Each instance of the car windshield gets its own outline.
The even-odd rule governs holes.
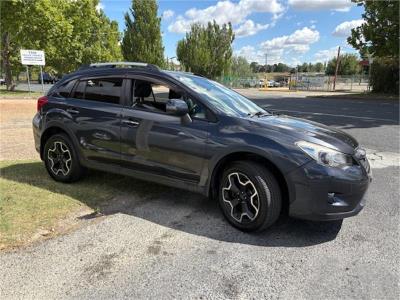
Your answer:
[[[269,113],[245,97],[234,91],[214,81],[194,75],[174,72],[170,72],[168,73],[188,87],[202,96],[214,107],[219,110],[228,115],[241,117],[248,116],[260,115]]]

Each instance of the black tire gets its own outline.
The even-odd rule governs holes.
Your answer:
[[[220,180],[219,193],[219,203],[223,213],[228,222],[237,228],[243,231],[261,231],[272,225],[278,218],[280,214],[282,205],[282,199],[280,187],[274,175],[266,168],[257,163],[250,161],[239,161],[233,163],[226,168]],[[234,185],[239,185],[242,192],[237,192],[238,188],[233,189]],[[241,184],[247,182],[246,178],[251,182],[244,186]],[[247,206],[247,210],[241,205]]]
[[[57,181],[67,183],[76,181],[80,179],[84,174],[85,170],[80,164],[77,153],[70,139],[67,135],[63,134],[55,134],[48,139],[45,144],[44,149],[43,156],[45,164],[47,171],[52,178]],[[57,152],[61,152],[58,150],[61,149],[62,157],[58,158]],[[66,162],[70,157],[71,161]]]

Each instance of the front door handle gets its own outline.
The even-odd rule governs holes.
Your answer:
[[[139,124],[140,123],[132,120],[122,120],[122,123],[128,126],[133,127],[137,127]]]
[[[77,109],[73,108],[68,108],[66,111],[71,114],[79,114],[79,111]]]

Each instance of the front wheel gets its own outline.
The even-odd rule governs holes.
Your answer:
[[[46,141],[44,149],[44,159],[46,168],[50,176],[57,181],[64,182],[71,182],[76,181],[82,177],[84,173],[84,168],[80,165],[78,157],[72,143],[67,135],[63,134],[57,134],[52,136]]]
[[[272,225],[278,219],[281,209],[282,203],[282,199],[280,187],[273,174],[267,169],[259,164],[249,161],[240,161],[232,164],[225,170],[220,181],[219,192],[219,203],[225,217],[232,225],[243,231],[261,231]]]

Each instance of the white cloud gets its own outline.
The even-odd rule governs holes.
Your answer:
[[[359,19],[357,20],[347,21],[342,23],[338,25],[332,33],[335,36],[342,37],[346,37],[350,36],[351,32],[351,29],[355,28],[362,25],[365,21],[363,19]]]
[[[267,28],[271,25],[267,24],[255,24],[252,20],[248,20],[243,23],[236,29],[235,30],[235,36],[239,38],[242,37],[249,36],[253,35],[262,30],[268,29]]]
[[[351,0],[289,0],[288,3],[293,9],[302,10],[333,10],[342,12],[346,12],[349,11],[354,4],[352,4]]]
[[[99,2],[96,6],[96,11],[99,12],[101,11],[99,10],[104,10],[105,6],[103,3]]]
[[[246,57],[248,61],[255,61],[262,64],[265,64],[265,55],[267,54],[268,65],[280,62],[293,63],[293,58],[310,51],[310,45],[318,41],[320,37],[319,32],[304,26],[304,28],[297,30],[291,34],[278,37],[262,42],[257,49],[252,46],[247,46],[243,47],[234,53],[234,54]],[[287,57],[292,57],[288,61]]]
[[[319,32],[316,30],[311,29],[307,27],[303,28],[295,31],[295,32],[288,36],[287,35],[275,38],[266,41],[261,44],[261,48],[267,51],[277,49],[282,49],[290,51],[293,51],[297,53],[306,53],[309,49],[310,45],[318,41],[320,37]]]
[[[328,61],[333,58],[337,56],[338,48],[336,47],[331,47],[333,48],[318,51],[314,54],[315,62],[324,62]],[[345,53],[346,51],[342,49],[341,50],[341,54]]]
[[[192,8],[184,13],[186,14],[178,16],[176,21],[169,25],[168,30],[177,33],[183,33],[189,30],[192,23],[197,23],[206,24],[210,21],[214,20],[219,24],[231,22],[234,25],[241,25],[247,21],[246,18],[255,12],[260,13],[270,13],[273,15],[272,19],[275,20],[281,16],[284,11],[283,5],[279,1],[281,0],[241,0],[238,2],[232,2],[229,0],[224,0],[216,3],[216,4],[203,9]]]
[[[165,10],[162,14],[162,18],[166,20],[172,18],[174,15],[175,14],[173,10]]]
[[[260,50],[256,50],[256,48],[252,46],[248,45],[249,46],[245,46],[238,50],[234,52],[235,55],[244,57],[250,62],[256,62],[260,64],[265,64],[265,53],[264,53]]]

